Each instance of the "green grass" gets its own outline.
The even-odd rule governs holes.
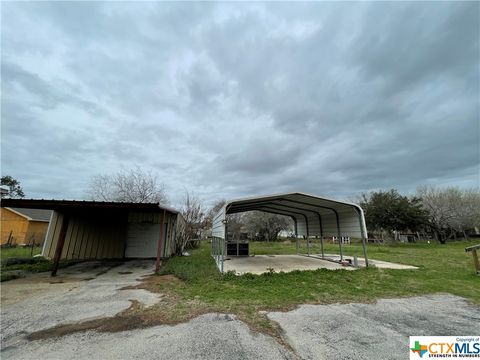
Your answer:
[[[288,308],[303,303],[322,303],[364,301],[371,301],[378,298],[409,296],[437,293],[450,293],[464,297],[480,305],[480,277],[475,275],[471,256],[464,252],[464,248],[476,242],[460,242],[443,245],[434,244],[368,245],[369,258],[418,266],[419,270],[400,270],[369,268],[354,271],[338,270],[295,271],[288,273],[280,273],[236,276],[231,274],[221,275],[210,256],[209,244],[204,243],[188,257],[176,257],[169,260],[161,270],[161,274],[172,274],[185,281],[166,285],[183,299],[197,299],[210,305],[234,308],[240,306],[258,309],[263,308]],[[253,243],[251,245],[251,252],[257,254],[292,254],[296,252],[295,245],[286,243]],[[348,245],[343,248],[345,254],[362,254],[361,245]],[[326,252],[338,252],[338,246],[329,244],[324,247]]]
[[[0,251],[1,258],[2,260],[8,258],[29,258],[31,257],[32,249],[28,247],[16,247],[12,248],[1,248]],[[34,247],[33,251],[33,255],[36,255],[41,253],[42,249],[42,247]]]
[[[11,258],[25,258],[29,259],[32,258],[32,249],[24,247],[16,247],[14,248],[3,248],[0,250],[1,258],[1,281],[8,281],[23,276],[23,273],[28,272],[36,273],[41,272],[50,271],[52,267],[52,261],[41,259],[35,260],[35,262],[27,264],[13,264],[9,265],[5,264],[5,260]],[[41,253],[42,247],[35,247],[33,250],[33,256]]]

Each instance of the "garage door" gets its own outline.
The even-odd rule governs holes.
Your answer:
[[[144,223],[130,223],[128,228],[127,243],[125,257],[130,258],[156,258],[158,242],[160,235],[160,224]]]

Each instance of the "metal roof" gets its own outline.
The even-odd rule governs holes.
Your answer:
[[[221,223],[226,220],[226,215],[241,212],[257,210],[277,214],[289,216],[294,220],[297,234],[307,236],[350,236],[363,238],[367,236],[367,231],[365,223],[363,211],[359,205],[353,203],[342,201],[332,199],[299,192],[289,193],[243,198],[227,201],[223,208],[221,208],[214,218],[213,232],[217,228],[221,231]],[[223,232],[220,236],[224,236]]]
[[[299,192],[290,193],[251,197],[227,201],[225,205],[217,212],[212,222],[212,255],[221,272],[224,270],[223,263],[225,259],[225,245],[228,232],[228,214],[255,210],[270,213],[288,216],[292,218],[294,222],[298,248],[298,237],[311,238],[319,238],[321,243],[321,254],[324,258],[323,241],[324,237],[337,237],[340,253],[340,258],[343,262],[342,241],[339,237],[345,236],[361,238],[366,266],[368,266],[368,261],[366,249],[367,232],[363,210],[359,205],[348,202],[340,201],[329,198],[316,196]],[[309,239],[306,244],[311,244]]]
[[[332,199],[331,198],[321,197],[304,193],[297,192],[293,193],[286,193],[262,196],[249,197],[230,200],[226,202],[227,213],[232,213],[246,210],[240,210],[259,204],[299,204],[304,206],[303,210],[308,212],[313,207],[318,207],[321,212],[323,209],[330,210],[336,210],[340,211],[353,208],[354,207],[361,210],[360,206],[356,204]]]
[[[12,210],[16,213],[26,218],[31,221],[38,221],[49,222],[52,212],[51,210],[41,209],[36,209],[22,208],[12,207],[7,209]]]
[[[77,210],[101,210],[124,211],[134,211],[157,212],[165,210],[178,215],[179,211],[162,205],[158,203],[143,203],[121,202],[93,201],[64,200],[30,199],[2,199],[1,203],[1,207],[7,207],[35,209],[45,209],[58,211]]]

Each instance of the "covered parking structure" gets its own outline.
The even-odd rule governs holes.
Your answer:
[[[214,217],[212,225],[212,255],[220,271],[224,273],[224,263],[226,256],[226,252],[228,228],[228,219],[227,215],[237,213],[256,210],[290,217],[294,223],[294,229],[298,247],[298,238],[319,238],[321,247],[321,257],[325,258],[323,242],[325,237],[337,237],[340,255],[340,261],[343,261],[342,242],[340,238],[346,236],[360,238],[362,243],[365,266],[368,267],[368,262],[366,245],[367,239],[367,230],[363,211],[361,207],[355,204],[297,192],[291,193],[252,197],[227,201]],[[311,241],[307,241],[308,247]]]
[[[177,233],[184,222],[182,215],[176,210],[162,206],[157,203],[140,203],[89,201],[29,199],[2,199],[1,206],[34,209],[53,209],[42,251],[42,256],[53,260],[52,276],[56,275],[60,260],[126,259],[139,258],[145,258],[156,259],[156,268],[158,272],[161,259],[168,258],[174,253]]]

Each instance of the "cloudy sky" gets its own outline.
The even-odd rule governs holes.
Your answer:
[[[178,204],[186,188],[206,200],[293,191],[344,198],[363,191],[393,188],[412,193],[419,184],[472,187],[480,184],[479,47],[479,3],[232,3],[125,3],[98,2],[2,3],[1,42],[1,171],[20,180],[27,197],[83,199],[92,175],[112,173],[138,165],[159,175],[166,186],[172,205]]]

